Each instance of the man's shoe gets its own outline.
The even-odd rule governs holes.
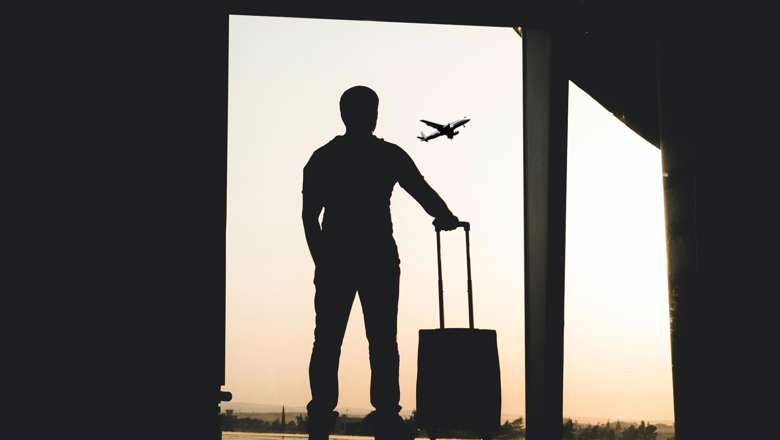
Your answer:
[[[398,414],[380,414],[373,412],[364,418],[364,422],[369,426],[371,432],[376,440],[410,440],[414,438],[412,431]]]
[[[335,412],[325,416],[309,416],[307,423],[308,437],[309,440],[328,440],[330,432],[332,431],[339,414]]]

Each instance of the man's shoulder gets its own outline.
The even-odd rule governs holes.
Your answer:
[[[337,143],[340,136],[337,136],[332,139],[323,145],[315,149],[312,153],[305,167],[310,167],[317,163],[327,159],[329,153],[333,150],[335,143]]]
[[[388,152],[392,155],[401,158],[408,157],[408,153],[400,146],[396,143],[390,142],[382,138],[377,137],[376,139],[379,144]]]
[[[400,149],[402,148],[398,145],[392,142],[387,141],[383,138],[375,136],[376,141],[382,145],[388,148],[393,149]]]
[[[315,149],[311,156],[317,156],[317,157],[325,155],[330,151],[334,149],[336,145],[340,142],[342,136],[335,136],[330,140],[323,145]]]

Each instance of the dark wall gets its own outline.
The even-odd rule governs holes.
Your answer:
[[[672,22],[659,33],[658,57],[661,148],[663,156],[669,262],[669,282],[672,325],[673,375],[678,439],[743,438],[767,435],[761,421],[773,407],[770,403],[772,375],[768,362],[777,333],[766,313],[776,314],[769,304],[776,292],[777,218],[776,210],[778,185],[773,152],[767,145],[776,142],[765,114],[774,104],[767,98],[767,83],[762,77],[762,58],[767,57],[766,35],[735,27],[722,28],[694,20]]]
[[[510,27],[520,25],[546,26],[566,18],[576,2],[571,0],[548,2],[544,1],[496,2],[489,4],[480,4],[478,8],[473,4],[456,5],[443,1],[418,2],[408,1],[384,2],[292,2],[280,0],[228,0],[226,3],[232,14],[278,16],[312,18],[333,18],[355,20],[470,25]]]
[[[6,309],[21,322],[6,334],[19,343],[17,353],[5,354],[6,364],[20,367],[9,379],[8,402],[16,409],[5,418],[11,426],[36,436],[48,430],[59,438],[207,438],[216,425],[217,393],[223,376],[225,195],[226,169],[227,17],[220,2],[185,2],[175,5],[158,2],[147,6],[139,3],[94,7],[39,8],[16,17],[25,23],[12,42],[20,57],[6,63],[25,72],[24,79],[5,83],[14,89],[14,124],[21,138],[13,147],[25,159],[10,161],[14,169],[9,187],[19,205],[5,206],[22,219],[13,230],[12,275],[20,284],[3,292],[19,304]]]

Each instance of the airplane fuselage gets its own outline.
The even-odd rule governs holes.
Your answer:
[[[441,132],[451,140],[458,132],[456,129],[466,124],[470,120],[465,118],[460,120],[447,124]]]

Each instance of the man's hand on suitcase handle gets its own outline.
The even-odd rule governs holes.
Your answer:
[[[441,230],[450,231],[455,229],[459,227],[463,227],[468,230],[470,226],[468,222],[461,222],[457,217],[453,215],[452,217],[442,218],[438,218],[434,220],[433,224],[437,230]]]

